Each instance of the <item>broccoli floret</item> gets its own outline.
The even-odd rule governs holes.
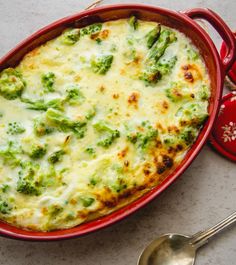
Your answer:
[[[109,124],[104,121],[100,121],[94,124],[93,125],[94,129],[101,134],[104,134],[104,138],[97,142],[97,145],[100,146],[105,147],[103,148],[108,148],[116,139],[120,137],[120,133],[118,130],[111,128]]]
[[[94,148],[90,147],[89,147],[85,149],[85,152],[89,154],[90,155],[94,156],[96,152]]]
[[[118,130],[114,130],[114,131],[110,133],[107,137],[97,142],[97,145],[102,147],[107,148],[118,138],[120,137],[120,132]]]
[[[69,29],[64,32],[61,37],[61,42],[64,44],[68,45],[72,45],[74,44],[79,40],[80,36],[80,30],[76,28],[74,29]]]
[[[22,97],[21,101],[27,104],[28,104],[27,109],[35,110],[40,111],[45,111],[50,108],[58,109],[59,110],[63,110],[63,108],[64,100],[58,98],[50,100],[46,102],[44,99],[40,99],[35,101],[29,99],[23,98]]]
[[[69,103],[70,105],[81,104],[84,100],[85,98],[83,94],[77,86],[74,86],[66,90],[66,94],[67,93],[65,101]]]
[[[14,143],[15,142],[10,141],[7,143],[8,144],[1,147],[0,148],[0,158],[2,158],[4,164],[7,165],[8,165],[13,168],[16,167],[20,164],[20,160],[17,156],[17,155],[22,153],[22,152],[21,148]]]
[[[147,47],[150,49],[157,40],[159,38],[161,30],[161,27],[159,23],[156,27],[146,34],[145,38],[147,43]]]
[[[9,123],[8,126],[7,134],[15,135],[24,133],[25,131],[25,129],[20,123],[16,122],[11,122],[13,123]]]
[[[59,205],[52,205],[48,207],[48,213],[51,219],[52,218],[56,218],[56,216],[57,216],[65,209],[61,206]]]
[[[34,133],[38,136],[43,136],[49,134],[51,134],[54,130],[55,129],[51,127],[46,124],[45,120],[41,118],[38,118],[34,120]]]
[[[143,127],[144,131],[140,132],[132,132],[128,134],[127,135],[127,140],[143,150],[144,150],[156,139],[158,135],[158,131],[152,127],[148,121],[144,121],[146,122],[142,122],[141,125]]]
[[[194,127],[200,127],[205,121],[208,117],[209,115],[205,107],[204,103],[193,103],[187,102],[189,103],[184,104],[177,112],[175,116],[179,117],[180,124],[183,123],[188,123],[188,125],[190,125]]]
[[[77,137],[79,138],[83,138],[86,130],[86,124],[88,124],[84,121],[73,121],[71,120],[62,113],[53,109],[48,109],[46,113],[46,119],[49,124],[50,125],[60,130],[61,131],[66,132],[70,131],[74,132]]]
[[[181,142],[183,142],[187,145],[188,145],[192,144],[195,140],[197,136],[198,131],[194,128],[190,127],[185,127],[183,131],[180,133],[179,137]]]
[[[176,102],[183,99],[187,99],[190,100],[194,98],[194,94],[192,93],[191,93],[190,89],[185,86],[186,85],[180,82],[171,82],[170,87],[166,89],[166,95],[172,102]]]
[[[189,127],[185,127],[177,134],[171,134],[163,135],[163,139],[162,137],[163,142],[165,145],[175,147],[179,145],[180,146],[188,146],[192,144],[195,140],[197,136],[198,132],[198,129],[188,126]]]
[[[138,28],[138,24],[139,26],[138,20],[135,16],[131,16],[128,21],[128,22],[130,26],[133,30],[137,30]]]
[[[187,50],[188,60],[194,60],[194,61],[198,59],[199,57],[199,53],[195,50],[191,48],[190,48]]]
[[[159,62],[155,64],[151,65],[145,69],[140,77],[140,79],[144,81],[149,84],[154,84],[158,82],[162,77],[168,74],[169,74],[176,64],[177,58],[176,56],[175,56],[170,59],[165,61]]]
[[[19,174],[19,178],[17,182],[17,192],[22,193],[26,195],[30,195],[33,196],[33,195],[37,196],[41,194],[41,189],[40,191],[41,185],[41,184],[39,180],[37,180],[37,174],[39,170],[39,165],[37,164],[33,164],[32,162],[28,161],[21,164],[21,169],[18,174]]]
[[[90,197],[81,197],[80,199],[82,204],[84,207],[88,207],[92,205],[95,201],[95,199]]]
[[[97,73],[101,75],[105,75],[110,68],[112,64],[113,60],[113,55],[104,55],[102,56],[96,57],[96,58],[91,60],[91,67],[94,73]]]
[[[87,120],[91,120],[96,114],[96,110],[94,107],[92,110],[91,108],[88,112],[85,117]]]
[[[25,149],[26,147],[25,151],[29,156],[30,158],[35,159],[39,159],[43,157],[46,153],[47,152],[47,148],[46,145],[43,145],[38,143],[34,143],[29,146],[27,147],[24,146]]]
[[[0,198],[0,213],[6,215],[4,214],[9,214],[11,212],[12,208],[9,204],[10,203],[8,203]]]
[[[54,73],[53,72],[50,72],[43,74],[41,78],[41,81],[45,92],[53,92],[55,91],[54,86],[55,81],[56,77]]]
[[[5,98],[9,100],[12,100],[18,98],[16,97],[20,97],[23,91],[26,86],[26,82],[23,79],[21,73],[16,70],[12,68],[8,68],[4,70],[3,70],[0,75],[0,94]]]
[[[118,179],[113,183],[111,185],[112,190],[113,190],[118,193],[119,193],[126,189],[127,187],[127,185],[122,178],[118,177],[120,178],[116,178]]]
[[[63,156],[65,153],[65,151],[63,150],[59,150],[54,152],[48,157],[48,161],[50,164],[54,164],[61,161]]]
[[[90,25],[80,29],[80,35],[82,36],[86,35],[90,35],[99,33],[102,29],[102,23],[97,23]]]
[[[3,184],[1,187],[1,191],[4,193],[6,193],[10,188],[11,187],[7,184]]]
[[[199,96],[201,100],[205,100],[204,101],[209,99],[210,95],[210,90],[208,86],[204,85],[202,85],[200,89]]]

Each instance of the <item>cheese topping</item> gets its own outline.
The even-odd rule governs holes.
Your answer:
[[[15,69],[9,68],[0,73],[0,202],[0,219],[25,229],[44,231],[73,227],[81,223],[107,214],[129,203],[157,185],[179,165],[188,150],[197,137],[202,125],[208,116],[208,100],[210,96],[210,82],[206,67],[198,51],[187,37],[177,31],[153,22],[142,21],[132,18],[94,24],[80,29],[76,28],[67,30],[60,36],[29,52]]]

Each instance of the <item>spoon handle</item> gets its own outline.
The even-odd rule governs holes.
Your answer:
[[[222,230],[236,222],[236,212],[235,212],[229,216],[211,228],[207,229],[208,230],[202,231],[197,233],[191,237],[190,242],[196,249],[202,246],[207,243],[210,238],[222,231]]]

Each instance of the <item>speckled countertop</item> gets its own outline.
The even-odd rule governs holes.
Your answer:
[[[79,265],[127,265],[136,264],[139,254],[145,245],[159,235],[168,232],[178,232],[190,234],[215,223],[227,215],[236,210],[236,165],[213,152],[207,145],[190,167],[180,178],[159,197],[147,206],[125,220],[115,225],[85,237],[61,242],[40,243],[32,242],[22,242],[4,238],[0,238],[0,265],[60,265],[64,264]],[[37,0],[29,0],[25,1],[17,0],[0,0],[0,57],[20,41],[38,29],[57,19],[74,13],[84,8],[89,4],[89,0]],[[218,237],[199,252],[196,265],[236,265],[236,225]],[[194,7],[208,7],[219,13],[232,28],[236,28],[236,19],[235,15],[236,5],[236,0],[195,0],[189,1],[181,0],[177,1],[169,0],[149,0],[144,3],[156,4],[160,6],[178,10],[182,10]],[[219,46],[220,40],[218,36],[213,36],[215,43]],[[106,0],[105,4],[118,2]],[[135,0],[131,2],[144,2]]]

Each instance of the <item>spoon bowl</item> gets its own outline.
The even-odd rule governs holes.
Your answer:
[[[220,222],[216,225],[204,231],[201,231],[192,236],[188,236],[179,234],[167,234],[160,237],[152,242],[145,248],[140,257],[137,265],[193,265],[194,263],[197,249],[207,243],[210,238],[217,234],[224,229],[229,226],[236,222],[236,212],[235,212]]]
[[[190,237],[185,235],[175,234],[167,234],[162,236],[150,243],[150,244],[144,251],[141,255],[139,260],[138,265],[193,265],[195,258],[195,251],[196,251],[195,247],[191,244]]]

